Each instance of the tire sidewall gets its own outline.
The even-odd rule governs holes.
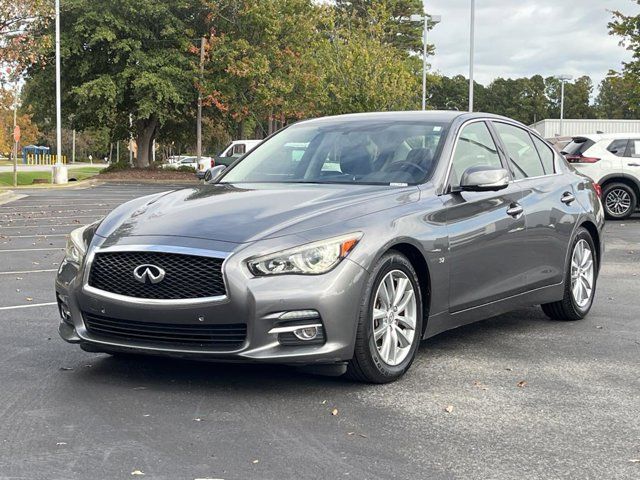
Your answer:
[[[619,183],[615,183],[610,185],[606,187],[602,197],[602,201],[604,209],[606,214],[609,219],[619,220],[623,220],[627,218],[633,214],[637,207],[637,198],[635,193],[633,189],[627,185]],[[631,206],[628,212],[621,215],[610,212],[607,206],[607,198],[611,191],[615,190],[620,189],[625,190],[629,194],[631,201]]]
[[[570,255],[567,268],[567,285],[571,306],[580,317],[586,316],[592,307],[596,291],[598,275],[598,252],[596,251],[594,242],[591,236],[587,230],[581,227],[577,232],[571,246]],[[587,305],[580,307],[576,302],[573,295],[573,291],[571,283],[571,267],[573,255],[577,244],[580,240],[584,240],[588,243],[591,250],[594,267],[594,277],[591,296]]]
[[[374,368],[381,377],[391,380],[397,378],[406,372],[413,362],[422,337],[423,307],[421,291],[418,277],[412,265],[403,255],[392,253],[384,256],[377,264],[372,274],[372,279],[365,293],[364,311],[360,312],[360,321],[367,344],[368,362],[369,366]],[[396,366],[387,365],[381,358],[374,341],[372,312],[378,287],[387,274],[394,270],[399,270],[406,274],[412,285],[416,299],[416,330],[411,350],[403,362]]]

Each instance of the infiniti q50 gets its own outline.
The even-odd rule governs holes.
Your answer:
[[[444,331],[522,307],[541,305],[545,314],[555,320],[581,320],[592,307],[602,254],[604,217],[597,186],[570,166],[532,130],[506,117],[456,112],[407,112],[346,115],[302,121],[277,132],[205,185],[142,197],[119,206],[99,222],[72,232],[56,281],[61,338],[91,352],[154,354],[224,361],[267,362],[296,365],[376,383],[391,382],[407,372],[422,340]],[[216,167],[210,177],[226,167]]]

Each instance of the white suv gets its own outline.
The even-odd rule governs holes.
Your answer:
[[[606,134],[586,135],[574,138],[562,151],[568,161],[579,171],[587,175],[601,186],[603,203],[607,217],[611,219],[625,219],[632,215],[640,206],[640,133],[635,134]]]

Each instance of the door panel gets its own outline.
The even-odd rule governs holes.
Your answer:
[[[565,263],[567,252],[577,220],[582,210],[577,200],[569,202],[570,198],[567,194],[575,196],[576,192],[567,175],[562,174],[522,180],[516,183],[522,188],[523,198],[521,203],[526,212],[527,243],[524,248],[529,261],[525,269],[527,290],[560,283],[564,280]]]
[[[445,196],[445,204],[450,241],[448,262],[450,266],[450,311],[455,312],[483,304],[523,292],[525,288],[524,265],[527,253],[525,239],[525,216],[521,214],[515,218],[506,213],[509,209],[521,202],[523,196],[518,184],[512,183],[507,189],[497,192],[464,192]]]

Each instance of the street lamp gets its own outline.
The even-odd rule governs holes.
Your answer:
[[[564,124],[563,126],[564,120],[564,110],[565,88],[565,82],[572,80],[572,76],[567,74],[563,74],[555,77],[557,79],[561,81],[561,97],[560,120],[559,136],[562,137],[564,133]]]
[[[434,26],[442,22],[442,17],[439,15],[430,15],[425,12],[424,15],[411,15],[411,21],[423,21],[423,55],[422,88],[422,111],[426,110],[426,91],[427,69],[428,38],[429,23]]]
[[[471,0],[470,32],[470,50],[469,73],[469,111],[472,112],[474,111],[474,65],[475,43],[475,0]]]

